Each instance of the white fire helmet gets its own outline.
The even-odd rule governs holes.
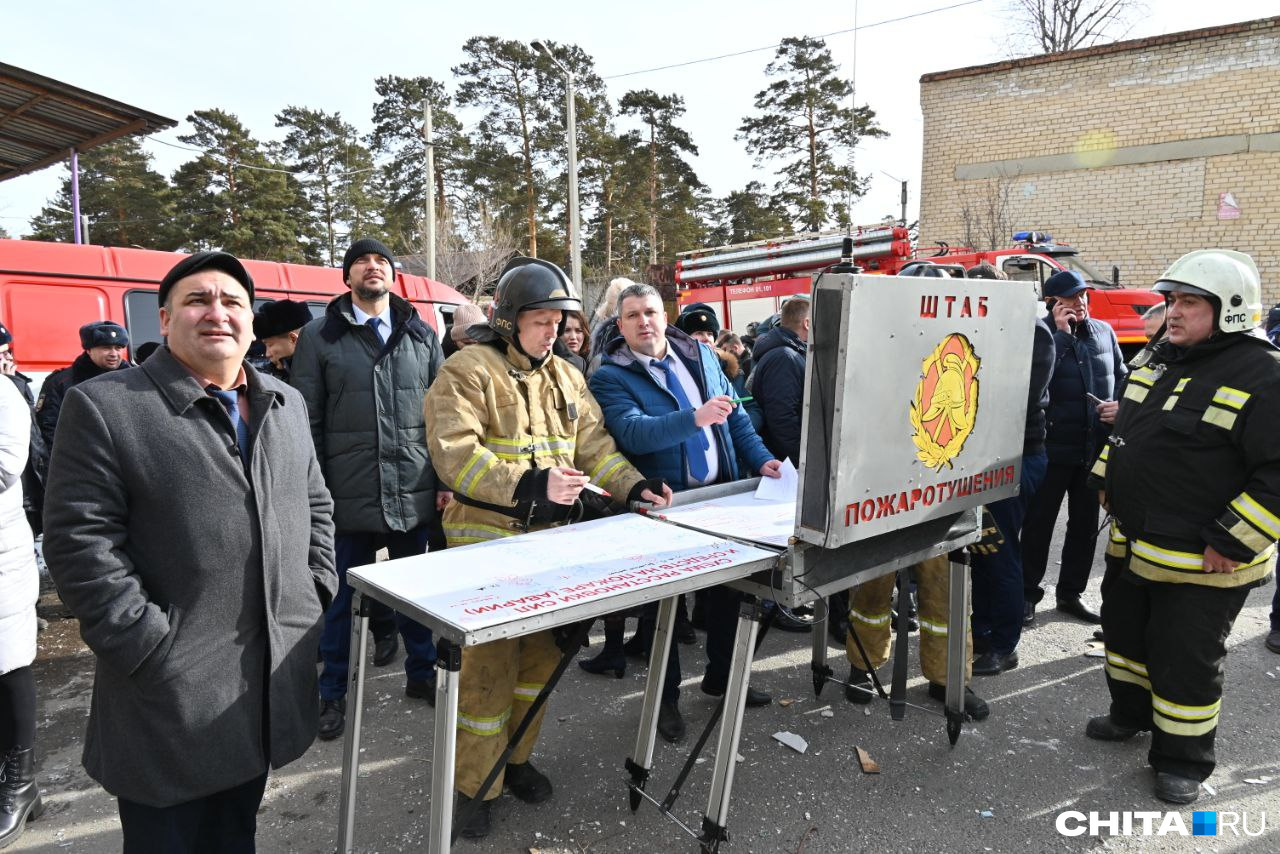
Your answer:
[[[1260,325],[1262,317],[1260,276],[1256,265],[1249,255],[1235,251],[1220,249],[1195,250],[1181,257],[1168,268],[1153,287],[1153,291],[1163,294],[1182,292],[1214,297],[1218,303],[1217,326],[1222,333],[1249,332]]]

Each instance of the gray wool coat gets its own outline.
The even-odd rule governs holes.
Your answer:
[[[377,333],[356,321],[349,292],[330,301],[324,316],[304,326],[291,362],[291,384],[302,393],[309,409],[311,430],[318,458],[335,503],[334,520],[338,532],[400,532],[412,530],[435,518],[436,477],[427,449],[423,404],[427,389],[434,382],[444,360],[439,339],[409,302],[392,293],[393,330],[385,347]]]
[[[234,445],[234,430],[225,411],[162,346],[139,368],[96,377],[68,391],[57,427],[46,492],[44,555],[61,597],[79,620],[83,639],[96,655],[97,666],[83,758],[87,773],[113,795],[154,807],[170,806],[240,785],[298,758],[312,743],[318,724],[316,658],[323,613],[337,587],[333,553],[332,503],[313,453],[304,403],[295,390],[246,366],[251,434],[250,478]]]

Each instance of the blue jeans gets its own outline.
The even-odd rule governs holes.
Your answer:
[[[1042,451],[1039,455],[1023,457],[1020,494],[986,505],[1005,541],[993,555],[971,555],[972,576],[973,632],[975,638],[987,638],[991,650],[1003,656],[1015,650],[1020,639],[1024,609],[1023,567],[1020,534],[1028,503],[1044,479],[1047,469],[1047,457]]]
[[[426,525],[410,531],[381,534],[356,532],[335,535],[335,560],[339,581],[338,590],[327,612],[320,645],[323,667],[319,681],[321,698],[328,700],[342,699],[346,695],[350,653],[352,588],[347,584],[347,571],[349,567],[375,563],[377,549],[385,544],[392,559],[424,554],[427,550],[428,532]],[[406,652],[405,669],[409,681],[424,682],[432,680],[437,656],[430,629],[398,613],[394,613],[394,621],[404,642]],[[391,612],[386,605],[374,602],[371,623],[384,622]],[[375,628],[375,637],[383,634]]]

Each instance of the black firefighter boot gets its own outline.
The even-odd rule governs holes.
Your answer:
[[[40,792],[34,778],[34,750],[30,748],[23,749],[13,748],[4,758],[3,764],[0,768],[0,848],[4,848],[16,842],[24,831],[27,820],[40,818],[44,810]]]

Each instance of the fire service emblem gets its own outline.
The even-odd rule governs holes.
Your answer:
[[[959,454],[973,430],[978,410],[979,382],[977,375],[981,361],[964,334],[954,333],[944,338],[922,364],[922,376],[917,386],[910,408],[910,422],[914,431],[912,438],[917,450],[917,459],[936,471],[953,466],[952,460]]]

